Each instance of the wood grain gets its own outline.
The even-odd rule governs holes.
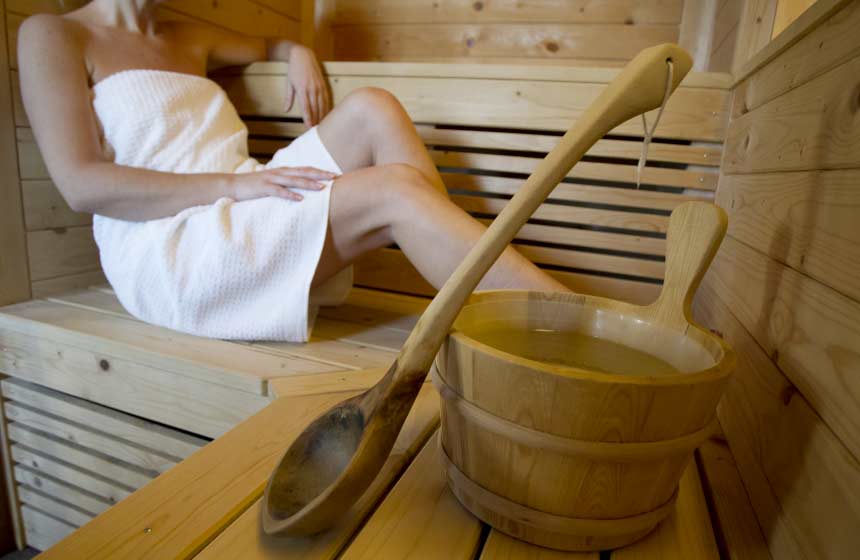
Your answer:
[[[860,126],[856,117],[860,107],[860,57],[856,57],[733,120],[727,133],[723,164],[723,173],[746,173],[853,168],[860,166],[860,153],[856,148],[860,139]]]
[[[0,82],[0,199],[4,200],[0,208],[0,306],[28,299],[30,295],[26,240],[24,225],[16,148],[17,144],[15,134],[13,116],[14,109],[9,69],[14,58],[6,48],[8,40],[14,40],[13,36],[8,33],[6,24],[0,23]],[[0,10],[5,11],[3,2],[0,2]]]
[[[855,2],[847,2],[841,10],[821,23],[779,55],[778,60],[766,65],[752,75],[739,86],[738,95],[742,96],[745,110],[749,111],[823,74],[837,66],[857,56],[860,51],[860,41],[855,32],[860,22],[860,6]]]
[[[733,62],[732,71],[736,74],[741,67],[757,53],[763,49],[771,40],[773,26],[777,2],[770,0],[747,0],[744,5],[738,29],[736,50]]]
[[[614,23],[631,25],[644,24],[677,24],[680,20],[682,5],[681,0],[619,0],[609,1],[567,0],[530,0],[525,2],[513,0],[499,0],[478,4],[462,0],[445,0],[434,2],[423,0],[338,0],[334,15],[335,22],[355,24],[362,23],[374,23],[378,24],[475,22],[494,23],[521,22],[550,23]]]
[[[697,457],[703,484],[711,509],[711,519],[722,558],[733,560],[771,560],[771,556],[759,525],[731,451],[726,441],[712,438],[701,445],[697,452]]]
[[[70,227],[28,232],[27,239],[31,278],[33,282],[92,271],[100,268],[98,248],[93,237],[92,227],[87,226]]]
[[[89,514],[93,517],[107,510],[113,503],[95,494],[38,471],[22,465],[16,465],[14,469],[16,481],[21,485],[39,490],[56,497],[63,502],[74,504]]]
[[[361,531],[341,557],[345,560],[414,557],[440,557],[458,559],[472,558],[477,549],[480,532],[480,522],[469,514],[457,501],[448,488],[442,471],[436,437],[433,436],[381,505],[368,520]]]
[[[599,560],[601,553],[593,552],[564,552],[535,546],[509,536],[492,528],[480,553],[479,560]]]
[[[38,510],[28,506],[22,506],[21,511],[26,533],[27,544],[38,550],[46,550],[73,532],[75,528],[74,526],[56,519]]]
[[[21,183],[23,194],[23,203],[25,222],[28,231],[91,225],[92,221],[92,215],[72,211],[51,180],[26,180]]]
[[[860,304],[729,237],[714,262],[709,275],[711,286],[723,301],[731,302],[733,314],[811,404],[821,417],[854,455],[860,457],[860,394],[853,388],[860,366]]]
[[[718,410],[718,414],[773,558],[838,558],[851,555],[860,545],[860,534],[856,531],[860,518],[858,490],[860,486],[860,464],[801,394],[782,373],[734,315],[743,305],[732,299],[732,311],[711,286],[711,278],[706,278],[696,302],[696,316],[705,326],[721,331],[738,356],[738,365]]]
[[[857,216],[860,209],[860,170],[835,170],[827,171],[726,175],[722,178],[716,201],[729,215],[729,234],[739,241],[800,272],[807,275],[855,300],[860,300],[860,231],[857,225]]]

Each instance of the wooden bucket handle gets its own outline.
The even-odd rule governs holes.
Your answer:
[[[701,281],[716,253],[726,232],[728,220],[725,211],[712,203],[700,202],[687,202],[676,207],[670,218],[667,235],[667,248],[664,284],[657,300],[646,308],[655,321],[675,330],[685,330],[690,323],[692,300]]]

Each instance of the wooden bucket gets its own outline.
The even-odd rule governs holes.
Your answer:
[[[584,295],[519,291],[490,291],[476,294],[463,309],[435,362],[434,381],[442,394],[442,449],[450,488],[469,511],[502,532],[539,545],[566,550],[600,550],[624,546],[646,535],[672,511],[680,477],[695,448],[711,433],[716,406],[735,361],[733,352],[719,338],[690,322],[690,301],[724,234],[727,220],[721,209],[707,203],[690,203],[677,207],[669,223],[666,277],[661,295],[653,305],[641,306]],[[575,332],[618,343],[662,359],[681,373],[654,375],[612,374],[526,359],[474,340],[474,334],[501,327]]]

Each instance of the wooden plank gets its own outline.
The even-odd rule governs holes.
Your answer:
[[[19,332],[36,334],[41,338],[74,345],[110,357],[120,358],[155,367],[182,376],[195,378],[206,383],[216,384],[259,395],[263,394],[263,380],[272,376],[328,371],[332,371],[332,367],[298,358],[279,356],[257,351],[249,347],[225,341],[192,336],[114,314],[110,314],[76,303],[85,298],[95,299],[96,294],[86,291],[65,295],[53,301],[35,301],[5,308],[0,315],[0,327]]]
[[[730,72],[732,68],[737,46],[741,12],[745,0],[728,0],[719,6],[713,28],[714,35],[708,70],[714,72]]]
[[[795,20],[805,11],[814,4],[816,0],[778,0],[772,32],[772,38],[776,37],[781,33]]]
[[[771,259],[728,236],[712,265],[709,277],[714,289],[723,301],[731,303],[734,315],[810,403],[855,457],[860,457],[860,394],[852,388],[860,367],[860,304],[806,276]]]
[[[542,160],[541,158],[519,156],[431,150],[430,155],[438,167],[477,170],[501,171],[530,175]],[[717,174],[710,172],[704,172],[646,167],[642,173],[642,183],[684,188],[706,190],[715,190],[717,182]],[[568,173],[566,177],[588,180],[599,180],[631,183],[635,185],[636,179],[636,167],[632,162],[626,165],[584,162],[580,162]]]
[[[386,327],[368,326],[339,320],[333,321],[319,316],[314,326],[315,331],[327,337],[375,348],[383,351],[398,352],[408,336],[410,332]]]
[[[647,278],[662,280],[665,270],[665,265],[664,261],[642,259],[623,256],[605,255],[590,252],[515,244],[512,246],[521,254],[533,262],[539,264],[543,264],[630,275]]]
[[[837,170],[829,171],[728,175],[722,178],[716,201],[729,215],[729,235],[782,263],[825,284],[855,300],[860,300],[860,230],[857,226],[857,212],[860,207],[860,170]]]
[[[532,545],[511,537],[492,528],[481,551],[480,560],[599,560],[600,556],[599,552],[563,552]]]
[[[343,560],[390,558],[431,558],[472,559],[478,548],[481,529],[481,523],[460,505],[448,488],[439,455],[438,438],[433,436],[427,444],[341,556]]]
[[[760,51],[770,42],[771,38],[776,8],[776,2],[772,0],[746,0],[739,25],[735,55],[733,63],[733,73],[737,73],[742,66],[753,56]]]
[[[35,138],[31,129],[19,127],[15,129],[17,142],[18,158],[18,169],[22,180],[30,179],[37,180],[49,180],[50,176],[46,165],[38,148]]]
[[[381,249],[370,253],[356,263],[355,280],[358,286],[398,291],[402,293],[422,295],[434,295],[435,291],[420,275],[408,261],[401,251],[393,249]],[[549,274],[576,292],[643,304],[652,303],[661,289],[658,284],[588,274],[551,270],[547,270]]]
[[[4,487],[3,491],[4,499],[0,505],[5,511],[3,518],[9,521],[10,532],[16,546],[19,550],[25,546],[24,524],[20,512],[20,504],[17,493],[17,487],[12,470],[13,466],[12,445],[9,437],[7,420],[5,416],[2,397],[0,397],[0,468],[3,472],[2,481]],[[0,377],[6,378],[4,374],[0,374]]]
[[[337,393],[338,392],[351,392],[367,390],[383,377],[390,367],[386,366],[355,371],[344,371],[302,376],[293,376],[273,379],[269,380],[269,394],[274,398]]]
[[[848,2],[840,11],[827,18],[770,62],[752,75],[739,87],[737,95],[742,96],[744,111],[750,111],[775,98],[809,81],[846,62],[860,54],[860,41],[855,33],[860,23],[860,6],[855,2]]]
[[[79,226],[68,228],[58,228],[46,230],[28,232],[27,241],[31,275],[33,281],[46,280],[63,276],[89,272],[99,268],[99,252],[93,236],[93,232],[91,226]]]
[[[705,493],[711,506],[711,520],[713,524],[721,557],[730,560],[772,560],[765,539],[745,489],[730,449],[724,439],[717,440],[713,438],[704,442],[697,450],[697,457]]]
[[[34,298],[43,298],[66,293],[88,287],[95,284],[99,284],[107,282],[106,278],[100,267],[99,269],[70,275],[38,281],[32,283],[32,294]]]
[[[5,398],[82,425],[92,426],[101,431],[128,442],[157,451],[168,456],[183,459],[195,452],[209,441],[104,407],[14,378],[9,378],[2,381],[2,393]]]
[[[28,545],[38,550],[46,550],[73,532],[75,527],[28,506],[24,506],[21,511],[25,526]]]
[[[89,214],[75,212],[70,208],[51,180],[28,180],[22,182],[24,216],[26,225],[28,231],[91,225],[93,217]]]
[[[444,0],[433,2],[418,0],[339,0],[334,15],[335,23],[373,23],[377,24],[475,22],[490,23],[524,22],[545,23],[614,23],[630,25],[647,24],[677,24],[680,20],[682,5],[681,0],[618,0],[610,2],[596,2],[585,0],[571,0],[567,1],[549,0],[525,2],[513,0],[505,0],[476,4],[459,0]]]
[[[6,48],[7,40],[16,40],[7,31],[7,26],[0,22],[0,64],[0,199],[3,203],[0,207],[0,306],[29,299],[30,291],[27,261],[27,252],[17,158],[17,144],[15,135],[13,115],[14,108],[9,69],[12,61]],[[6,19],[13,20],[14,16],[8,15]],[[4,8],[3,2],[0,2],[0,9]]]
[[[399,23],[391,25],[368,24],[354,25],[337,24],[333,26],[335,57],[340,60],[409,60],[416,56],[481,58],[510,56],[567,59],[574,58],[630,60],[643,49],[658,44],[678,41],[678,28],[674,25],[561,24],[553,22],[536,24],[528,23]],[[619,39],[610,43],[600,39],[613,35]]]
[[[19,444],[31,448],[80,468],[100,475],[127,489],[134,490],[142,487],[153,479],[154,475],[134,466],[95,452],[71,442],[64,442],[58,439],[37,432],[16,423],[9,423],[9,429],[10,439]]]
[[[19,486],[19,493],[21,502],[34,508],[50,514],[54,517],[76,527],[80,527],[90,521],[94,516],[70,504],[65,503],[37,490],[32,489],[25,486]]]
[[[164,6],[175,12],[227,28],[247,35],[267,37],[281,37],[299,40],[300,34],[298,20],[282,13],[283,9],[277,11],[272,9],[262,1],[244,0],[231,0],[227,2],[202,2],[198,0],[170,0]],[[281,1],[279,5],[284,6],[290,3]]]
[[[860,464],[822,420],[806,399],[783,375],[711,287],[710,272],[695,301],[695,315],[705,326],[719,330],[737,355],[738,364],[718,408],[718,416],[729,442],[745,485],[774,558],[832,558],[851,557],[860,547],[860,534],[856,529],[860,524]],[[739,312],[741,304],[732,302],[732,311]]]
[[[681,203],[692,200],[708,200],[713,196],[709,193],[704,193],[700,196],[662,192],[642,189],[609,187],[581,184],[559,183],[548,197],[552,201],[567,201],[592,204],[598,204],[645,209],[660,210],[668,213]],[[445,172],[440,175],[450,191],[469,191],[475,193],[488,193],[510,195],[516,194],[525,180],[502,177]]]
[[[6,404],[6,413],[9,419],[18,425],[48,434],[60,440],[71,442],[104,455],[124,462],[144,470],[153,478],[179,463],[178,458],[168,456],[157,451],[130,444],[114,436],[50,416],[11,401]]]
[[[0,335],[4,350],[0,355],[0,370],[34,383],[181,429],[208,437],[217,437],[266,405],[270,401],[267,397],[187,377],[155,365],[149,366],[108,355],[98,350],[86,350],[75,345],[75,336],[70,337],[69,342],[57,342],[46,336],[40,330],[21,333],[6,329]],[[94,338],[96,348],[102,339]]]
[[[356,503],[333,528],[311,539],[293,538],[269,538],[261,536],[258,529],[261,505],[259,499],[211,543],[196,556],[195,560],[230,558],[242,558],[247,560],[278,559],[291,559],[311,560],[336,558],[363,522],[415,455],[419,452],[436,425],[435,420],[420,422],[403,428],[393,451],[372,484]],[[436,419],[438,408],[438,399],[432,394],[432,389],[428,386],[423,389],[422,398],[415,404],[422,409],[418,417]]]
[[[15,480],[20,484],[39,490],[64,502],[74,504],[89,514],[93,517],[108,509],[112,503],[98,495],[53,477],[19,464],[14,467]]]
[[[727,134],[723,167],[724,173],[743,173],[850,168],[860,167],[860,152],[856,148],[860,139],[860,122],[855,118],[859,102],[856,88],[846,87],[860,75],[860,56],[859,56],[733,120]]]
[[[655,214],[598,209],[567,205],[548,203],[543,203],[532,215],[532,219],[566,223],[571,223],[638,232],[665,234],[668,226],[668,216]],[[508,200],[504,199],[479,197],[475,196],[451,195],[451,200],[468,212],[473,213],[496,215],[507,205]]]
[[[694,558],[703,560],[710,559],[717,560],[719,556],[712,528],[695,461],[691,461],[681,477],[678,497],[674,511],[660,524],[656,530],[641,540],[629,546],[613,551],[612,560],[659,559],[665,560]]]
[[[615,73],[595,76],[601,82],[539,81],[533,79],[416,77],[364,75],[336,75],[331,69],[328,73],[335,102],[339,102],[350,92],[361,87],[375,86],[391,91],[403,104],[413,121],[424,123],[490,127],[508,127],[537,130],[567,130],[599,94]],[[711,142],[722,142],[728,111],[728,98],[726,90],[682,87],[677,90],[668,103],[662,118],[657,136]],[[219,82],[225,89],[241,114],[270,117],[299,116],[297,108],[286,114],[281,101],[287,92],[283,74],[249,73],[242,75],[219,75]],[[632,119],[613,130],[614,134],[642,136],[642,119]],[[284,66],[256,67],[262,72],[285,71]],[[517,68],[503,67],[513,75],[517,74]],[[374,68],[387,65],[374,65],[366,71],[375,72]],[[649,121],[656,117],[651,113]]]
[[[72,559],[77,558],[190,558],[201,550],[260,497],[270,472],[287,446],[304,428],[308,422],[343,398],[343,394],[280,398],[254,417],[186,460],[181,467],[167,472],[153,481],[146,490],[134,494],[96,519],[44,556],[45,560],[52,558]],[[418,407],[407,420],[411,433],[425,433],[435,422],[436,408],[430,407],[431,417],[427,417],[427,407]],[[432,398],[426,390],[422,399]]]
[[[58,459],[53,458],[19,445],[13,445],[12,450],[12,456],[16,463],[16,472],[24,467],[38,473],[40,480],[44,481],[46,476],[59,480],[68,485],[90,493],[111,505],[120,501],[129,495],[132,489],[126,487],[99,474],[87,471]]]
[[[808,33],[828,19],[837,11],[854,0],[817,0],[813,6],[802,14],[782,33],[769,43],[740,67],[733,72],[735,85],[742,81],[796,43]]]

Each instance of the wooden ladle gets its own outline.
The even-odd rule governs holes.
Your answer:
[[[593,144],[614,128],[632,118],[661,106],[668,88],[673,92],[692,66],[691,58],[677,45],[665,44],[646,49],[633,59],[605,89],[530,176],[443,286],[417,323],[388,372],[376,385],[364,393],[341,403],[314,420],[290,446],[274,471],[265,490],[261,521],[266,534],[309,535],[328,529],[361,496],[376,476],[387,458],[436,354],[464,303],[485,274],[536,209]]]

